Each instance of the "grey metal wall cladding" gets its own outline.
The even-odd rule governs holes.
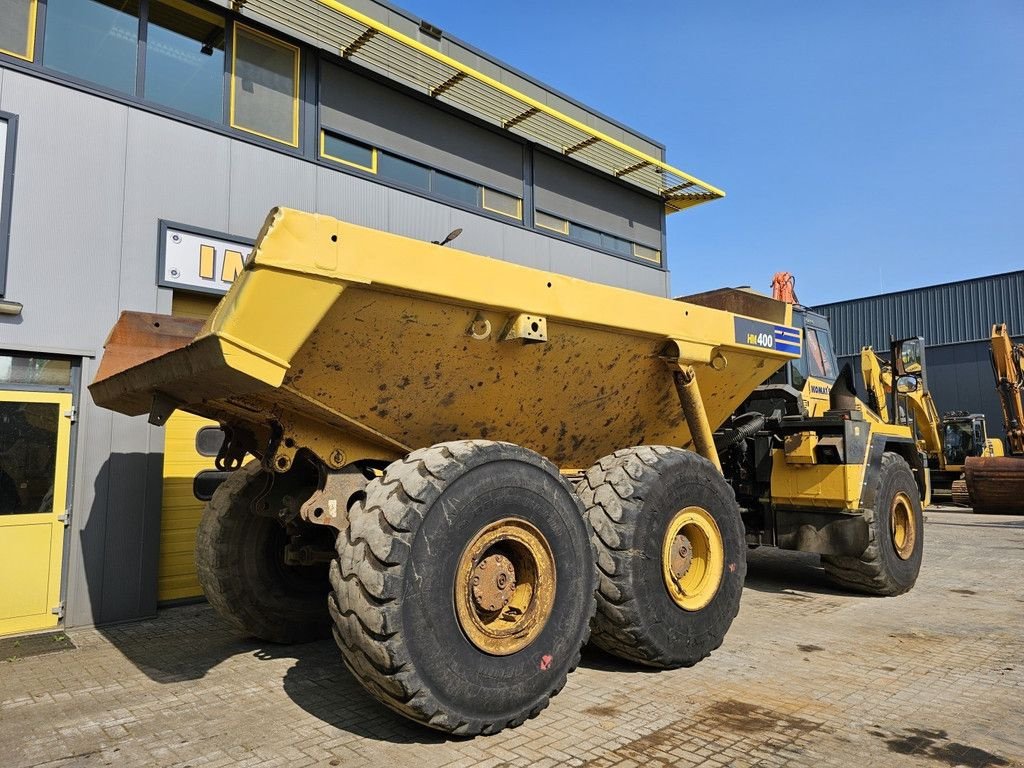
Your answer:
[[[137,218],[138,197],[168,194],[177,184],[164,178],[166,190],[152,176],[152,159],[136,140],[145,129],[134,125],[130,108],[7,70],[0,108],[19,115],[17,169],[13,194],[8,297],[24,303],[23,315],[0,322],[0,346],[42,349],[86,349],[98,354],[120,308],[156,309],[155,260],[156,223],[153,219],[148,242]],[[135,618],[155,611],[155,548],[158,544],[159,482],[162,435],[140,419],[131,419],[95,409],[86,393],[79,393],[80,413],[71,530],[67,552],[69,625]],[[83,381],[90,381],[95,372],[95,358],[83,361]],[[181,151],[167,153],[177,160],[176,180],[185,174]]]
[[[989,345],[988,341],[977,341],[927,348],[928,385],[940,414],[955,410],[985,414],[990,436],[1005,440],[1005,432],[990,359]],[[863,397],[863,388],[860,375],[860,354],[840,358],[840,366],[849,361],[856,373],[855,380]],[[1015,338],[1017,342],[1024,341],[1023,335]]]
[[[316,166],[275,152],[271,152],[243,142],[231,141],[230,202],[227,233],[255,238],[264,222],[267,214],[274,206],[287,206],[309,211],[316,211]]]
[[[661,234],[662,203],[570,165],[545,153],[536,152],[534,162],[535,208],[661,250]]]
[[[320,113],[323,126],[421,161],[430,166],[445,170],[520,197],[523,193],[523,145],[480,127],[335,65],[323,63],[321,76]]]
[[[929,346],[989,339],[992,323],[1008,323],[1011,333],[1024,332],[1024,270],[885,295],[875,296],[822,305],[815,309],[830,318],[838,354],[843,355],[857,353],[863,345],[870,344],[876,348],[887,349],[890,334],[900,337],[922,335]]]
[[[341,220],[362,226],[384,230],[388,229],[387,187],[321,167],[317,167],[317,192],[318,210]]]

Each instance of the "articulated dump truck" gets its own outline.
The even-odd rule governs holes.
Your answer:
[[[229,473],[205,511],[197,533],[195,562],[208,600],[235,628],[271,642],[299,642],[333,631],[345,664],[371,695],[412,720],[455,734],[492,733],[536,715],[563,686],[589,636],[602,649],[637,663],[664,668],[693,665],[719,646],[739,607],[748,544],[774,544],[838,557],[869,591],[894,592],[870,580],[893,569],[908,589],[920,559],[920,500],[912,471],[897,453],[876,450],[873,427],[853,410],[834,413],[777,438],[752,440],[749,419],[735,414],[769,376],[802,355],[801,335],[788,304],[736,292],[704,297],[704,304],[668,300],[552,274],[291,210],[270,213],[249,262],[205,325],[153,314],[125,313],[113,329],[91,393],[99,405],[161,425],[176,408],[217,420],[225,433],[216,464]],[[751,478],[723,476],[715,441],[734,454],[743,445],[759,446],[755,473],[767,472],[771,490],[756,509],[740,509],[734,490]],[[742,313],[705,305],[741,303]]]

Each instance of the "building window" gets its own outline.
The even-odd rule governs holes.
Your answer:
[[[34,51],[35,24],[38,0],[0,0],[0,52],[29,61],[33,61]]]
[[[377,173],[377,150],[372,147],[326,131],[321,131],[321,140],[320,153],[322,157],[372,173]]]
[[[151,0],[148,12],[144,98],[213,122],[223,122],[224,65],[225,55],[225,23],[223,17],[177,0]]]
[[[14,159],[17,119],[14,115],[0,113],[0,297],[5,296],[6,275],[10,228],[10,220],[14,173]]]
[[[660,265],[661,263],[661,254],[660,250],[633,243],[633,253],[634,257],[653,262]]]
[[[378,164],[378,175],[389,180],[397,182],[406,186],[426,191],[430,191],[430,169],[426,167],[386,153],[380,153]]]
[[[563,235],[574,241],[622,256],[638,258],[661,265],[661,252],[657,250],[608,233],[597,230],[538,210],[535,212],[534,223],[537,228],[550,230]]]
[[[480,186],[441,172],[434,171],[431,190],[438,195],[467,205],[475,207],[480,205]]]
[[[569,235],[569,221],[546,213],[541,211],[535,211],[535,222],[536,226],[556,232],[565,235]]]
[[[232,127],[294,147],[299,145],[299,96],[298,92],[300,53],[298,48],[240,24],[234,25],[230,121]]]
[[[522,217],[522,202],[520,198],[501,192],[487,188],[483,188],[482,208],[494,212],[520,220]]]
[[[522,218],[522,202],[520,198],[485,187],[480,184],[389,153],[326,129],[320,129],[320,157],[377,175],[381,178],[404,187],[427,192],[440,199],[458,203],[471,208],[484,209],[518,219]]]
[[[114,90],[135,94],[138,52],[139,0],[48,0],[45,23],[43,64],[48,67]]]
[[[570,223],[570,231],[569,235],[572,239],[598,248],[602,248],[602,233],[596,230],[580,225],[574,223]]]

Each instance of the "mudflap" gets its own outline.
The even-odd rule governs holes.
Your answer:
[[[777,546],[784,549],[838,556],[859,557],[869,544],[869,527],[860,510],[849,511],[801,510],[775,510],[775,517]]]

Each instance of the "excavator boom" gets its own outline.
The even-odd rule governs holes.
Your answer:
[[[999,395],[1007,441],[1007,456],[968,458],[965,465],[965,473],[970,500],[975,511],[987,513],[1017,513],[1024,510],[1024,440],[1024,344],[1014,344],[1005,324],[993,325],[991,337],[991,355],[997,391]]]

